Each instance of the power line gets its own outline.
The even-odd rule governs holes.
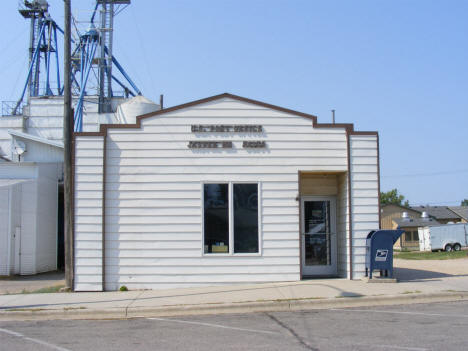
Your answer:
[[[450,201],[446,201],[430,202],[426,202],[422,201],[418,202],[410,202],[410,205],[414,207],[415,206],[435,205],[446,204],[458,204],[458,205],[464,200],[452,200]]]
[[[424,173],[405,174],[395,175],[384,175],[380,177],[382,178],[388,178],[409,177],[425,177],[429,176],[448,175],[464,173],[468,173],[468,169],[459,169],[461,170],[445,171],[438,172]]]

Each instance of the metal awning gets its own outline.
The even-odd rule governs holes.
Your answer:
[[[17,131],[13,130],[8,130],[8,133],[13,136],[29,140],[52,146],[63,149],[63,143],[57,141],[51,140],[37,136]]]
[[[14,185],[27,182],[34,181],[34,179],[0,179],[0,188],[4,187],[8,187]]]

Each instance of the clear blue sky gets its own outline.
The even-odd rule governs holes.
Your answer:
[[[165,94],[165,105],[170,106],[221,93],[228,92],[317,115],[320,122],[331,122],[330,109],[336,109],[337,122],[352,122],[358,130],[377,130],[380,134],[382,190],[397,188],[414,205],[427,204],[458,205],[468,194],[468,1],[464,0],[370,0],[342,1],[324,0],[184,0],[133,0],[133,4],[116,17],[115,44],[114,52],[146,96],[158,102],[160,93]],[[14,100],[18,97],[26,75],[29,26],[17,12],[17,0],[3,2],[0,44],[0,100]],[[72,0],[73,14],[85,19],[93,6],[93,0]],[[63,0],[51,0],[51,14],[59,24],[63,23]]]

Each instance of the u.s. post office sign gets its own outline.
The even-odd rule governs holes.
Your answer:
[[[192,125],[191,128],[192,133],[246,133],[250,134],[255,133],[263,133],[263,129],[262,125]],[[189,141],[188,148],[193,149],[231,149],[235,147],[232,141]],[[247,149],[267,148],[266,141],[262,140],[249,140],[242,142],[242,148]]]

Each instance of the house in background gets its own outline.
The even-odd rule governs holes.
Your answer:
[[[393,248],[403,250],[419,250],[419,241],[418,228],[443,224],[451,223],[468,222],[468,206],[455,206],[451,207],[445,206],[422,206],[406,207],[393,204],[388,204],[381,207],[381,229],[395,229],[399,228],[406,231],[395,244]]]
[[[403,213],[407,213],[409,218],[417,218],[421,217],[421,212],[410,208],[394,204],[386,204],[381,206],[381,229],[394,229],[393,219],[402,218]]]
[[[381,229],[387,229],[389,230],[398,228],[400,223],[404,221],[405,226],[400,228],[406,231],[397,241],[394,245],[394,248],[398,250],[417,250],[419,246],[418,227],[417,225],[422,214],[418,211],[402,206],[394,204],[387,204],[381,206]]]
[[[404,230],[405,232],[394,245],[394,248],[401,250],[418,251],[420,250],[419,241],[419,237],[418,232],[419,228],[434,226],[441,224],[436,220],[429,217],[426,212],[422,213],[421,217],[417,218],[410,218],[406,212],[404,212],[401,218],[392,218],[393,228],[391,229],[396,229],[398,228]]]
[[[457,223],[462,221],[462,217],[446,206],[415,206],[410,208],[421,213],[426,212],[432,218],[437,220],[441,224],[446,224],[450,222]]]
[[[461,217],[461,221],[460,222],[464,223],[468,223],[468,206],[450,206],[449,209],[457,215]]]

